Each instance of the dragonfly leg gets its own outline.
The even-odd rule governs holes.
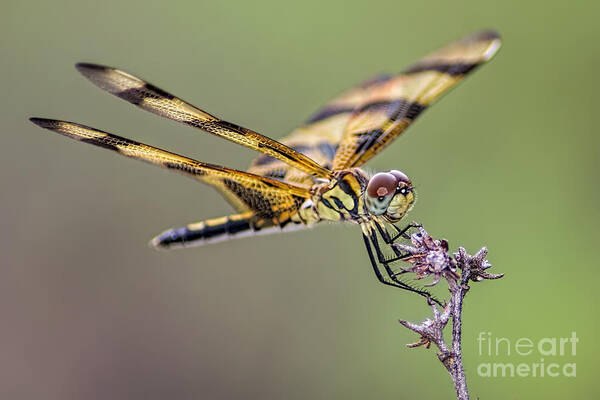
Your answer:
[[[378,223],[376,224],[377,228],[386,244],[390,244],[393,243],[400,238],[410,239],[410,234],[406,233],[412,229],[416,229],[422,226],[415,222],[409,224],[405,227],[401,229],[394,224],[390,224],[397,232],[391,237],[389,233],[382,225]]]
[[[398,279],[395,273],[394,273],[389,265],[389,261],[380,261],[384,268],[386,276],[382,274],[370,244],[372,244],[378,260],[384,259],[383,255],[379,246],[375,233],[374,232],[370,239],[368,236],[363,233],[363,237],[372,266],[375,273],[380,282],[387,285],[396,287],[416,293],[442,306],[441,302],[432,296],[429,292],[416,289]]]
[[[422,226],[420,225],[422,224],[414,223],[414,222],[409,224],[405,227],[403,229],[399,229],[395,224],[391,224],[394,228],[396,231],[396,235],[390,238],[391,242],[393,242],[397,240],[397,239],[401,237],[405,239],[410,239],[410,235],[407,232],[412,229],[416,229]]]
[[[413,289],[409,287],[409,286],[402,282],[398,282],[390,281],[386,280],[380,270],[377,262],[374,256],[369,239],[366,235],[363,234],[364,241],[370,261],[376,276],[381,283],[383,284],[408,290]]]
[[[378,251],[377,254],[379,262],[383,264],[390,263],[406,259],[413,255],[407,253],[403,253],[393,245],[389,247],[395,252],[395,257],[388,259],[385,258],[382,252]],[[375,225],[383,240],[387,244],[393,244],[397,238],[401,236],[401,234],[396,236],[392,238],[384,227],[379,224],[375,224]],[[401,231],[405,232],[414,226],[410,225]],[[375,234],[373,233],[371,240],[377,241]],[[377,245],[375,246],[378,248],[380,247]]]

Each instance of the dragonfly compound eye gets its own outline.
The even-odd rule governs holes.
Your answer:
[[[398,180],[398,181],[407,183],[410,187],[411,184],[411,180],[408,177],[407,175],[400,171],[396,170],[393,170],[389,171],[389,173],[395,176]]]
[[[385,172],[381,172],[376,174],[371,178],[367,187],[367,192],[368,196],[374,199],[388,196],[394,194],[396,190],[398,183],[398,178],[391,173]]]

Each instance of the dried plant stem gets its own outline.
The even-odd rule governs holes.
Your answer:
[[[436,276],[436,282],[442,276],[447,282],[451,296],[448,302],[441,312],[436,304],[429,300],[429,304],[432,309],[433,319],[427,319],[419,324],[402,320],[398,321],[404,326],[420,335],[419,341],[406,346],[413,348],[422,346],[429,348],[433,342],[439,350],[438,357],[448,372],[453,382],[458,400],[469,400],[469,395],[463,365],[461,344],[462,336],[462,315],[463,303],[466,293],[470,290],[469,281],[477,282],[486,279],[495,279],[502,278],[503,274],[491,274],[484,271],[492,266],[485,258],[488,249],[483,248],[472,257],[461,247],[451,258],[447,254],[448,246],[446,241],[433,240],[424,229],[420,228],[419,233],[410,237],[414,247],[399,244],[395,246],[413,255],[407,260],[413,264],[412,271],[417,273],[419,278],[431,275]],[[452,318],[452,332],[451,347],[447,345],[442,332]],[[457,268],[461,273],[457,273]]]
[[[442,361],[450,374],[452,378],[458,399],[463,400],[467,400],[469,397],[462,359],[462,307],[464,297],[469,289],[468,282],[470,275],[470,271],[465,272],[464,268],[459,282],[454,281],[455,289],[451,291],[451,298],[450,302],[452,311],[452,356],[453,362],[446,362]]]

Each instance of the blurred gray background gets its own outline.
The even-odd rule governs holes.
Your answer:
[[[432,350],[409,350],[403,345],[418,339],[396,322],[398,318],[420,320],[429,314],[422,298],[379,285],[372,273],[357,227],[331,225],[279,236],[265,236],[175,252],[155,252],[145,243],[163,229],[230,213],[230,209],[213,189],[174,174],[42,131],[26,121],[31,115],[76,121],[203,160],[244,169],[256,153],[138,110],[92,86],[72,66],[80,60],[121,67],[215,114],[275,138],[284,136],[333,95],[376,73],[398,71],[432,49],[479,29],[491,27],[502,33],[504,45],[497,57],[420,118],[407,133],[367,166],[372,170],[396,168],[405,171],[417,185],[418,202],[407,220],[420,220],[433,235],[447,237],[452,248],[462,245],[472,252],[487,244],[495,271],[507,273],[503,280],[476,284],[466,301],[464,331],[465,363],[472,395],[483,399],[590,398],[597,397],[598,331],[597,305],[599,196],[598,171],[599,143],[596,126],[600,27],[597,23],[598,3],[587,1],[470,1],[268,2],[144,1],[4,1],[0,29],[2,84],[0,158],[0,249],[3,277],[0,284],[0,397],[8,399],[346,399],[453,398],[451,382]],[[546,357],[546,362],[577,362],[577,378],[488,378],[477,375],[477,366],[484,362],[539,363],[539,353],[525,358],[512,353],[490,358],[479,354],[476,339],[480,331],[511,339],[569,336],[574,330],[580,339],[576,356]]]

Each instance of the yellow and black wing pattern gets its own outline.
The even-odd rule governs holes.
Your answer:
[[[38,118],[31,118],[32,122],[41,127],[50,130],[79,141],[114,151],[125,156],[143,161],[179,172],[215,187],[239,213],[252,218],[253,222],[269,225],[279,225],[289,222],[290,216],[296,212],[298,208],[310,195],[307,189],[303,188],[265,177],[220,166],[205,163],[102,131],[82,125],[66,121]]]
[[[380,75],[369,80],[356,87],[342,93],[329,102],[307,120],[305,124],[292,131],[288,136],[280,140],[280,142],[305,155],[330,170],[339,144],[343,138],[344,130],[353,111],[362,103],[372,88],[392,78],[388,75]],[[313,178],[305,172],[293,167],[288,164],[267,154],[263,154],[253,161],[248,171],[260,175],[296,184],[310,185],[314,183]]]
[[[361,166],[384,148],[404,131],[421,113],[437,99],[480,65],[490,59],[497,51],[501,44],[499,35],[493,31],[486,30],[474,34],[452,43],[430,54],[391,79],[383,80],[362,93],[362,101],[349,117],[331,167],[335,170]]]
[[[280,142],[305,155],[328,169],[335,170],[360,166],[384,148],[405,129],[435,100],[480,65],[491,58],[500,47],[500,36],[492,31],[481,31],[450,44],[432,53],[411,66],[398,75],[380,75],[336,97]],[[290,183],[308,185],[314,182],[313,177],[267,154],[263,154],[253,161],[248,171]]]
[[[118,69],[96,64],[80,63],[75,66],[82,74],[98,87],[145,110],[169,119],[186,124],[268,155],[298,169],[311,176],[328,179],[331,175],[330,171],[305,155],[295,151],[287,146],[251,130],[223,120],[202,110],[163,90],[143,80]]]

